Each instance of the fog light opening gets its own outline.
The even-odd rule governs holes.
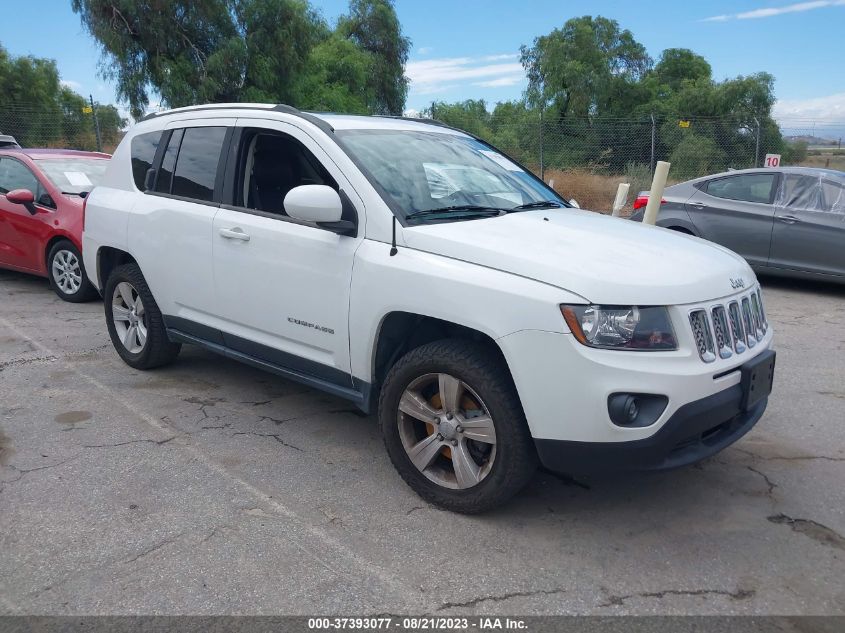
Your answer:
[[[627,393],[616,393],[608,397],[608,413],[612,422],[618,426],[629,427],[641,427],[648,426],[656,422],[665,409],[669,399],[662,395]]]

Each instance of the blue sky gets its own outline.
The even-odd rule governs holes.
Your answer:
[[[689,47],[711,62],[717,80],[765,70],[776,76],[777,114],[783,120],[813,119],[845,122],[845,0],[804,0],[797,2],[770,0],[712,0],[707,2],[539,0],[397,0],[397,10],[405,33],[414,41],[407,73],[412,81],[407,107],[418,111],[434,101],[482,98],[491,103],[520,97],[526,83],[518,59],[519,46],[564,24],[571,17],[590,14],[611,17],[630,30],[655,59],[665,47]],[[79,92],[103,102],[114,102],[114,86],[98,75],[99,52],[70,9],[70,0],[0,0],[4,10],[0,42],[14,55],[28,54],[56,59],[63,80]],[[347,0],[311,0],[331,23],[346,9]]]

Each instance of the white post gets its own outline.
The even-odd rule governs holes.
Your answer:
[[[653,180],[649,196],[642,223],[647,224],[654,225],[656,221],[670,167],[670,163],[663,161],[657,161],[655,168]]]
[[[612,213],[612,217],[619,217],[621,210],[625,205],[627,200],[630,184],[628,183],[620,183],[617,190],[616,197],[613,204]]]

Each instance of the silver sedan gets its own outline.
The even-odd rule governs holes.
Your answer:
[[[656,225],[697,236],[722,245],[741,255],[759,272],[845,282],[845,172],[813,168],[786,167],[775,169],[753,169],[732,171],[700,178],[666,187]],[[642,192],[636,200],[632,220],[641,221],[649,192]]]

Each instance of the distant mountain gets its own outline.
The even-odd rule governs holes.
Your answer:
[[[838,146],[840,140],[836,139],[824,138],[810,135],[793,135],[789,136],[784,136],[784,140],[791,143],[801,142],[805,143],[809,146],[815,147],[828,146]]]

